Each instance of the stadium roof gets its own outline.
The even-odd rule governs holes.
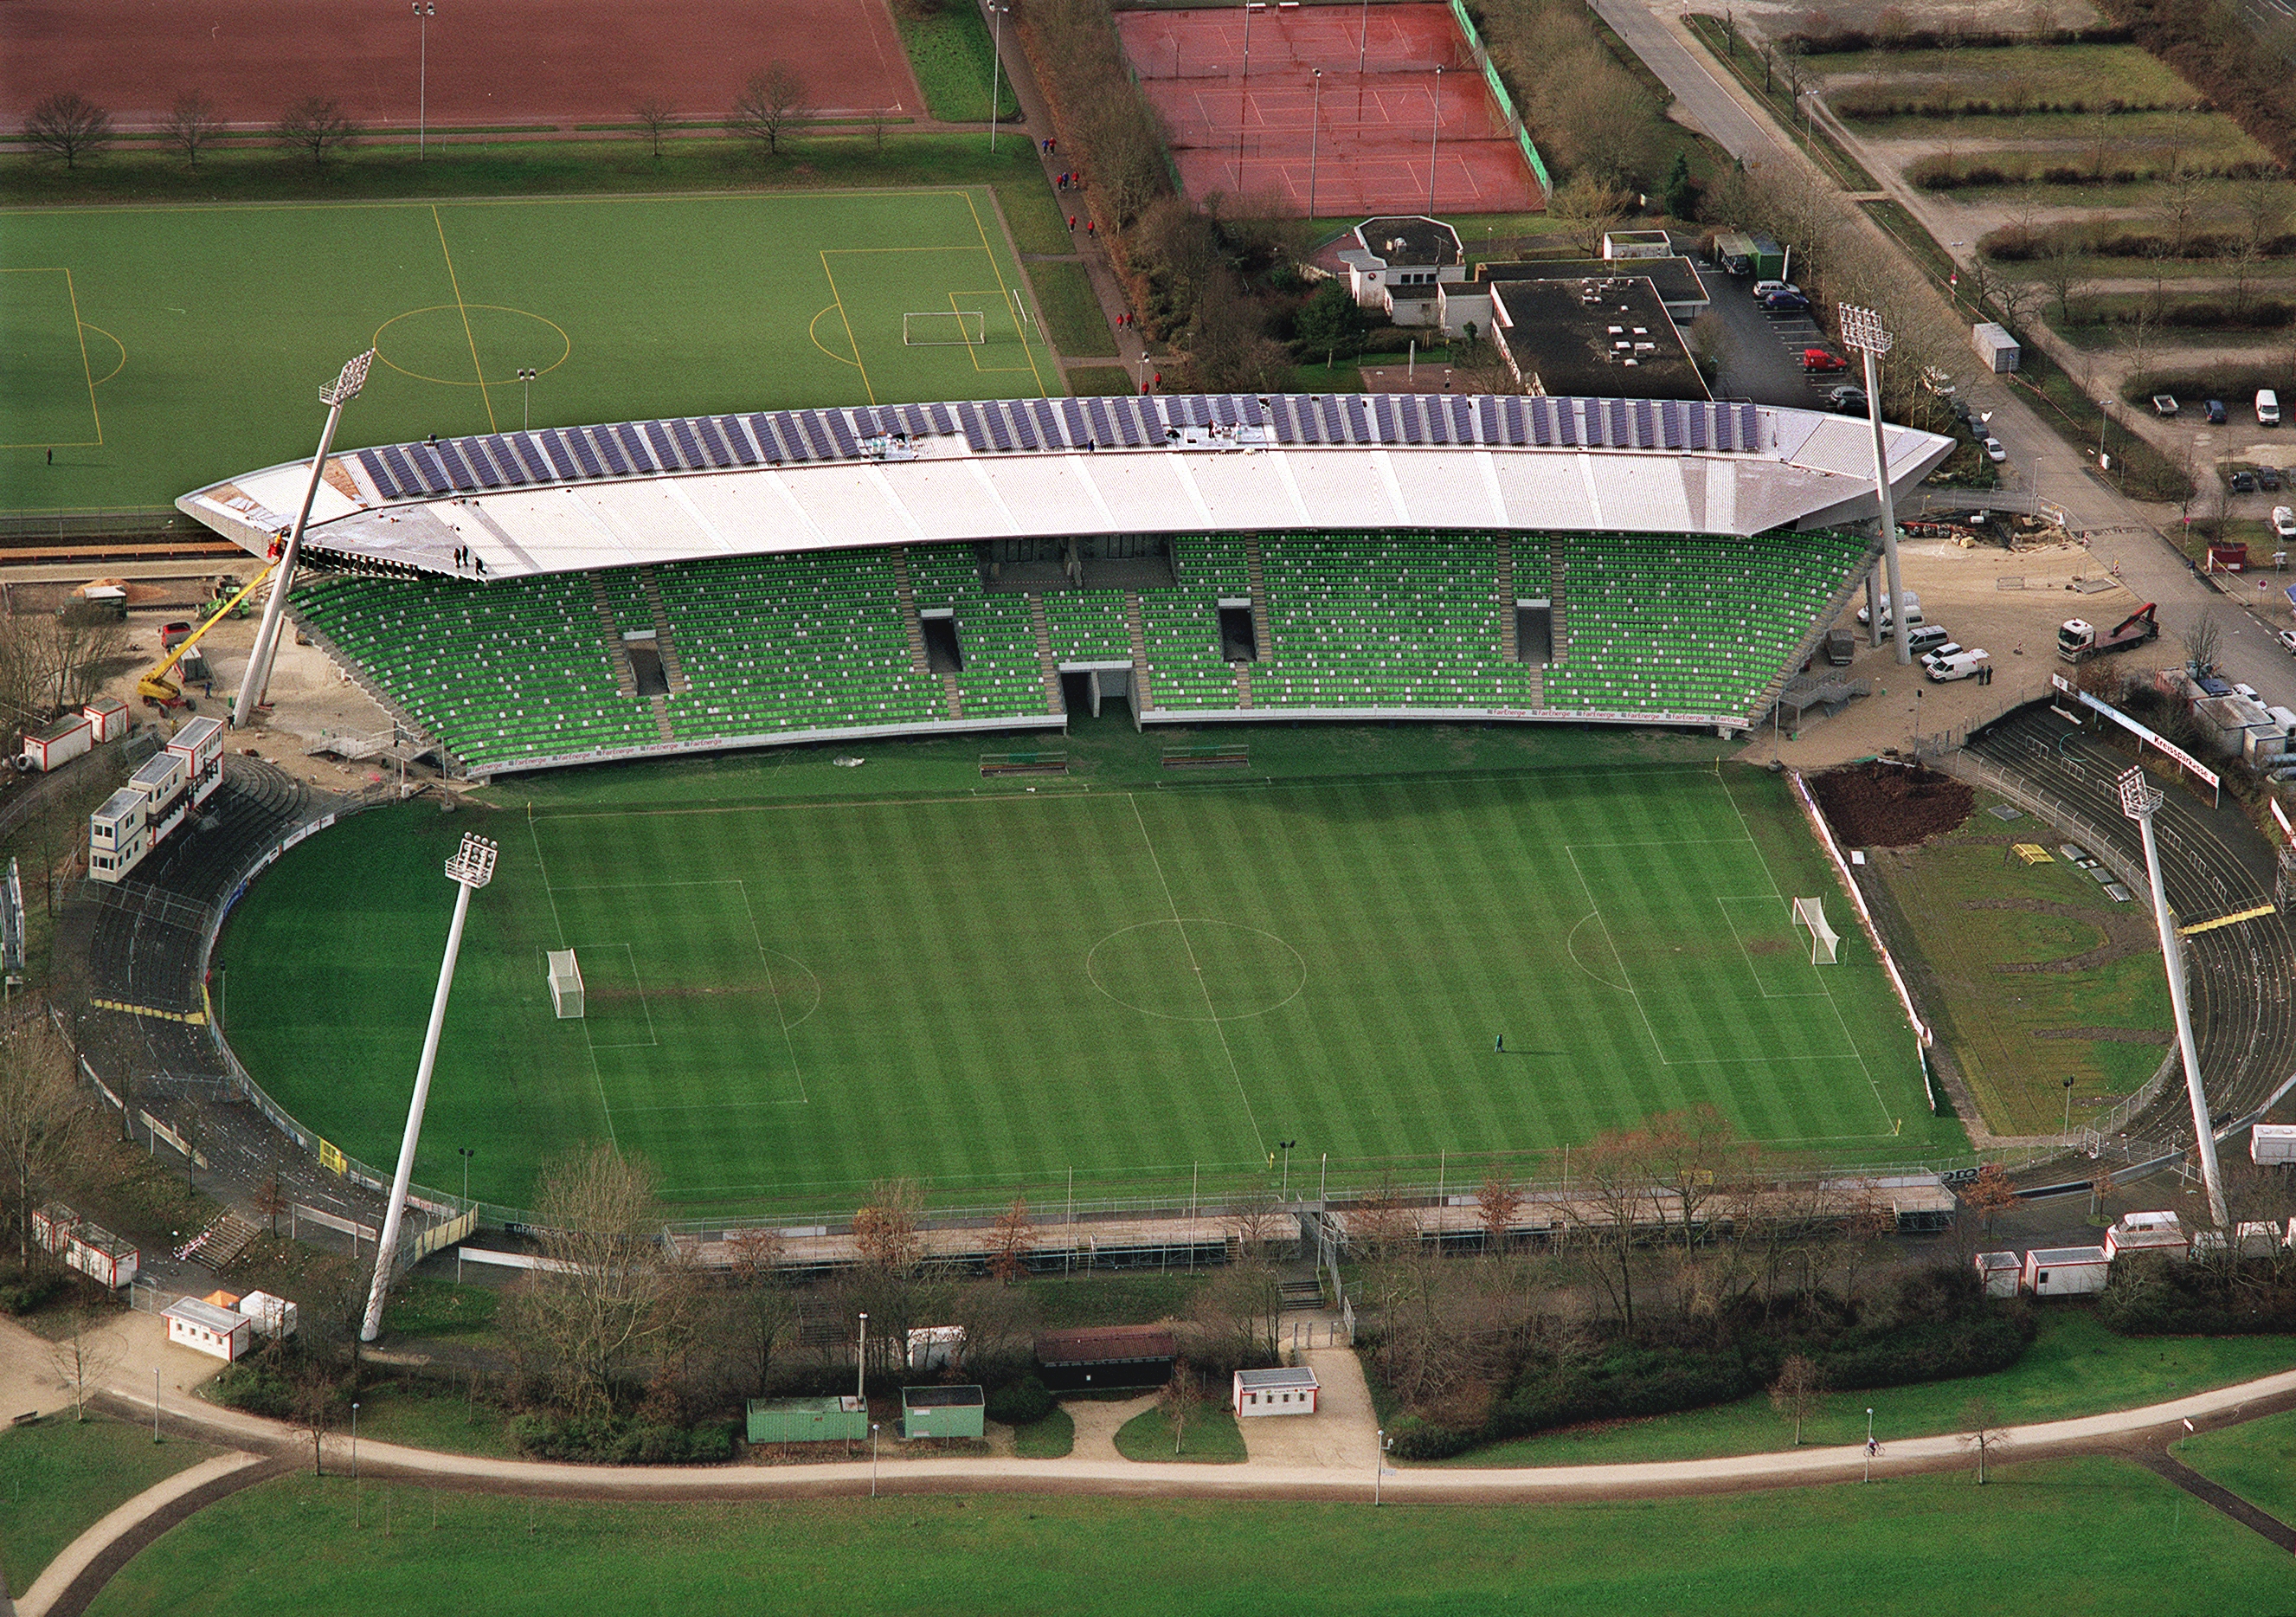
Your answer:
[[[1784,525],[1818,528],[1872,516],[1874,500],[1866,421],[1745,403],[1386,394],[1090,398],[782,411],[504,433],[341,452],[328,458],[304,552],[316,564],[466,577],[456,551],[475,554],[488,579],[712,557],[910,543],[1162,532],[1548,529],[1749,535]],[[288,531],[309,473],[308,461],[251,472],[183,496],[178,508],[259,555]],[[1951,452],[1952,439],[1885,423],[1892,485],[1908,489]]]

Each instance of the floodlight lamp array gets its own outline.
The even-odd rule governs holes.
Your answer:
[[[2133,767],[2117,778],[2116,786],[2123,813],[2128,818],[2140,822],[2148,818],[2160,808],[2164,800],[2164,792],[2152,785],[2141,768]]]
[[[1884,326],[1874,310],[1844,303],[1837,306],[1841,338],[1845,345],[1879,357],[1889,352],[1894,337]]]
[[[361,393],[376,351],[372,349],[347,362],[334,382],[320,389],[320,401],[332,407],[349,402]]]
[[[497,853],[496,843],[475,833],[466,833],[456,853],[445,862],[445,874],[448,879],[474,891],[489,883],[494,873]]]

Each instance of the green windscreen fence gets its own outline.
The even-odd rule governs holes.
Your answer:
[[[1480,37],[1480,33],[1463,0],[1449,0],[1449,6],[1492,95],[1505,124],[1517,142],[1543,191],[1552,193],[1553,185],[1550,175],[1510,94]]]

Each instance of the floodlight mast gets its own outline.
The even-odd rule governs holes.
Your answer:
[[[245,728],[264,702],[286,598],[291,587],[301,543],[342,410],[362,390],[375,353],[372,349],[347,362],[334,382],[320,389],[319,396],[329,410],[297,517],[276,558],[278,568],[238,694],[231,705],[230,727]]]
[[[1903,666],[1912,661],[1906,612],[1903,609],[1900,564],[1893,501],[1879,406],[1878,359],[1892,347],[1893,338],[1874,311],[1846,303],[1838,305],[1839,326],[1843,344],[1861,352],[1887,578],[1887,604],[1892,626],[1895,661]]]
[[[2123,814],[2139,826],[2191,1110],[2205,1190],[2213,1223],[2220,1228],[2228,1223],[2228,1212],[2188,1005],[2180,944],[2167,896],[2152,819],[2165,795],[2152,784],[2140,767],[2132,767],[2118,778],[2117,786]]]
[[[362,1342],[373,1342],[379,1335],[421,1129],[471,896],[491,881],[498,850],[491,840],[466,833],[456,853],[446,861],[445,874],[457,885],[457,895],[390,1198],[377,1245],[374,1273],[360,1334]]]

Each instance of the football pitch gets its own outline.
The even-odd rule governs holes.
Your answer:
[[[1490,776],[1308,780],[747,803],[606,801],[445,815],[428,806],[361,816],[291,850],[242,901],[219,952],[229,1038],[255,1077],[306,1124],[372,1164],[393,1161],[451,900],[439,862],[468,830],[500,841],[497,876],[474,900],[416,1177],[453,1189],[469,1145],[474,1194],[521,1206],[543,1160],[595,1138],[648,1157],[669,1197],[693,1211],[850,1206],[879,1178],[917,1178],[938,1202],[1101,1194],[1225,1182],[1263,1171],[1289,1141],[1292,1170],[1359,1186],[1383,1174],[1469,1186],[1496,1159],[1543,1173],[1545,1156],[1661,1111],[1711,1104],[1745,1136],[1832,1162],[1904,1161],[1951,1149],[1958,1130],[1928,1114],[1911,1034],[1784,781],[1739,766],[1544,770]],[[1844,940],[1839,964],[1813,967],[1789,899],[1822,893]],[[588,989],[584,1019],[554,1018],[543,956],[574,948]]]
[[[537,426],[764,407],[1041,395],[1063,391],[991,192],[980,188],[462,201],[25,209],[0,212],[0,512],[164,507],[189,488],[311,453],[323,415],[316,390],[370,343],[379,361],[340,431],[342,447],[514,428],[529,418]],[[904,334],[954,335],[974,339],[917,347]],[[944,316],[904,331],[914,313]]]

